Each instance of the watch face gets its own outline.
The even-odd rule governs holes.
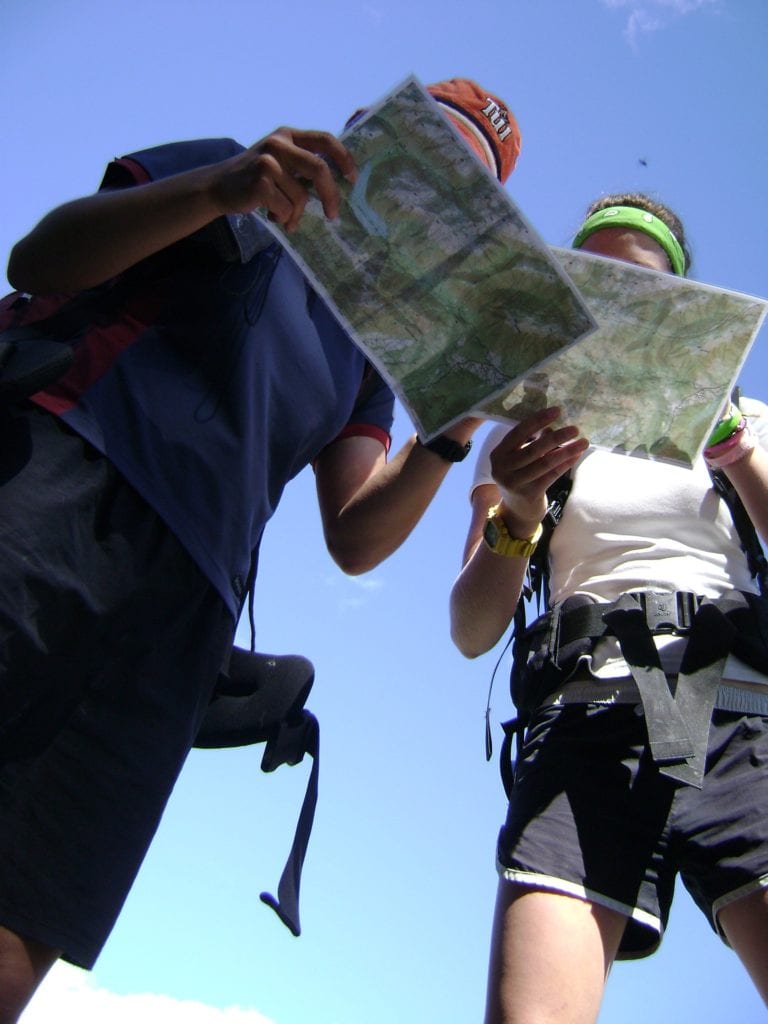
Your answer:
[[[501,536],[500,530],[492,518],[487,520],[484,532],[484,537],[486,541],[491,548],[495,548]]]

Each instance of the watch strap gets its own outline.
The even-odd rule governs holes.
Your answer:
[[[499,510],[500,506],[496,505],[489,508],[484,533],[484,541],[494,553],[506,557],[530,557],[534,551],[543,532],[542,523],[539,524],[531,537],[522,539],[511,537]]]
[[[466,458],[470,451],[472,446],[472,441],[470,440],[463,444],[443,435],[439,435],[428,442],[423,442],[417,437],[417,441],[419,445],[431,451],[444,460],[453,463],[457,463],[462,461]]]

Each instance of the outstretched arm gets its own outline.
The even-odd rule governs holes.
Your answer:
[[[369,571],[391,554],[401,545],[419,521],[451,467],[451,463],[418,444],[414,434],[388,463],[381,443],[368,437],[351,437],[337,441],[324,450],[316,465],[317,488],[326,542],[334,559],[345,572],[354,575]],[[444,434],[463,445],[469,440],[481,421],[473,418],[456,424]]]
[[[491,466],[494,483],[479,486],[473,491],[471,520],[464,553],[464,565],[452,589],[450,601],[451,635],[457,647],[466,657],[475,657],[491,649],[507,629],[519,600],[527,566],[527,558],[520,556],[508,557],[494,553],[482,539],[489,507],[500,502],[500,511],[511,537],[523,539],[532,536],[546,511],[546,489],[576,463],[588,446],[588,440],[578,437],[578,429],[572,425],[554,429],[553,425],[559,417],[559,408],[550,408],[526,419],[509,431],[491,455]]]
[[[49,213],[11,252],[7,275],[14,288],[36,294],[77,291],[96,286],[169,245],[189,235],[224,214],[250,212],[257,208],[267,209],[270,218],[290,231],[298,225],[311,189],[317,193],[329,218],[338,215],[339,193],[330,168],[324,157],[331,159],[347,179],[354,180],[355,168],[350,152],[332,135],[321,132],[279,128],[246,150],[226,160],[132,188],[102,192],[64,204]]]

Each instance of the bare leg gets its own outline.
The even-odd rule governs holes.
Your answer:
[[[719,915],[719,922],[730,944],[746,968],[759,993],[768,1007],[768,889],[762,889],[738,900],[724,908]]]
[[[58,951],[33,940],[26,939],[0,925],[0,1024],[15,1024],[24,1009],[47,972],[60,955]]]
[[[618,912],[572,897],[502,881],[498,889],[489,972],[486,1024],[593,1024],[597,1017],[607,976],[626,924],[626,917]]]

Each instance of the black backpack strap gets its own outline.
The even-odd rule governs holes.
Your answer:
[[[34,296],[19,292],[9,308],[14,315],[9,326],[0,331],[0,405],[12,403],[28,397],[54,383],[67,372],[74,360],[72,344],[113,300],[119,292],[111,283],[68,297],[62,296],[60,305],[51,313],[30,323],[21,324],[17,322],[34,301]]]
[[[526,636],[526,611],[525,602],[536,595],[538,611],[547,606],[549,599],[548,572],[548,550],[552,533],[559,522],[572,486],[572,477],[570,471],[557,479],[547,490],[547,511],[542,522],[542,535],[529,561],[527,579],[515,611],[511,633],[496,663],[490,681],[485,716],[485,739],[486,761],[492,758],[492,743],[490,725],[490,702],[494,680],[501,661],[511,643],[515,641],[510,681],[513,702],[519,707],[517,699],[517,682],[521,674],[520,660],[524,656],[522,644]],[[527,721],[522,714],[513,720],[502,724],[504,735],[500,757],[500,769],[505,790],[509,798],[513,780],[514,768],[512,746],[515,737],[519,748]]]
[[[40,330],[31,326],[22,326],[0,331],[0,405],[21,400],[54,383],[69,369],[73,361],[73,352],[70,346],[46,337]]]
[[[519,751],[523,738],[524,728],[519,717],[507,721],[502,723],[504,735],[500,752],[499,766],[502,783],[507,799],[511,800],[514,783],[515,765],[515,759],[513,753],[513,742]]]
[[[710,474],[714,488],[728,507],[742,548],[746,556],[750,573],[758,584],[760,593],[764,597],[768,597],[768,562],[756,530],[735,488],[723,471],[710,469]],[[738,408],[740,397],[740,388],[735,386],[731,395],[731,400]]]
[[[747,559],[749,571],[758,584],[761,596],[768,597],[768,563],[756,530],[736,490],[724,472],[719,470],[710,470],[713,486],[716,491],[729,508],[740,543]]]
[[[525,596],[529,597],[535,594],[537,598],[537,608],[539,613],[549,605],[549,584],[548,555],[552,534],[561,519],[573,483],[572,474],[568,471],[557,479],[547,490],[547,510],[542,521],[542,535],[529,561],[528,574],[528,591]]]
[[[300,744],[304,751],[314,758],[291,849],[278,885],[277,898],[265,891],[260,894],[260,899],[274,910],[293,934],[298,937],[301,933],[299,913],[299,894],[302,868],[314,819],[318,792],[319,762],[319,726],[316,718],[306,709],[303,713],[302,731]],[[268,771],[274,768],[264,766],[269,751],[265,752],[262,770]],[[286,762],[279,760],[275,766],[280,763],[296,763],[290,760]]]
[[[235,647],[231,653],[227,669],[220,674],[216,689],[193,745],[205,749],[233,747],[265,742],[266,746],[260,768],[268,773],[283,764],[296,765],[309,753],[313,762],[291,849],[279,883],[277,899],[264,891],[261,900],[271,907],[294,935],[300,935],[299,898],[301,872],[313,823],[318,791],[319,763],[319,728],[317,720],[304,706],[314,680],[314,667],[308,659],[297,655],[271,655],[251,652]]]

